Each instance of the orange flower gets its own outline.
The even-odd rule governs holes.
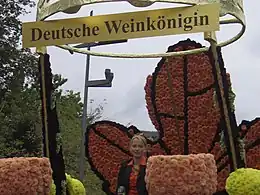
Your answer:
[[[35,194],[44,195],[50,193],[50,187],[52,179],[52,175],[51,168],[48,158],[26,158],[20,157],[22,158],[14,158],[0,159],[0,194],[7,195],[15,195],[19,194],[22,195]],[[41,164],[43,166],[38,166]]]
[[[147,162],[151,165],[147,169],[148,174],[146,174],[145,180],[147,185],[148,193],[152,194],[156,192],[156,195],[163,195],[167,194],[176,195],[199,194],[212,195],[217,189],[217,168],[214,159],[214,155],[204,154],[200,154],[196,155],[184,155],[162,156],[154,156],[149,158]],[[198,169],[197,166],[203,164],[204,169]],[[186,162],[191,162],[187,167]],[[211,166],[208,167],[207,168],[206,164]],[[161,171],[166,169],[168,171]]]

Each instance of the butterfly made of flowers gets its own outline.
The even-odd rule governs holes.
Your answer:
[[[224,190],[226,179],[230,171],[230,161],[228,157],[228,151],[225,146],[223,139],[223,129],[221,116],[216,95],[216,82],[214,78],[211,54],[208,52],[198,54],[194,54],[186,56],[172,57],[162,59],[158,64],[153,74],[148,76],[145,87],[147,108],[151,120],[159,134],[159,139],[155,141],[148,140],[152,155],[163,154],[173,155],[178,154],[205,153],[210,153],[214,154],[218,168],[218,191]],[[129,145],[131,137],[135,134],[140,132],[135,126],[127,127],[112,121],[99,121],[90,126],[86,134],[86,155],[93,171],[103,180],[103,190],[108,194],[114,195],[116,190],[117,177],[120,165],[125,160],[130,159]],[[245,158],[247,167],[257,168],[260,164],[260,117],[252,121],[243,121],[239,126],[235,123],[241,142],[241,159]],[[203,47],[199,44],[190,40],[186,40],[169,47],[168,52],[188,50]],[[234,107],[232,107],[232,90],[230,89],[229,107],[234,117]],[[231,85],[229,77],[225,74],[224,78],[229,82],[229,88]],[[224,65],[220,51],[219,50],[220,64]]]

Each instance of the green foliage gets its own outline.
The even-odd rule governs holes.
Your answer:
[[[80,94],[72,91],[68,91],[64,94],[57,98],[58,105],[57,106],[59,114],[59,119],[62,135],[63,149],[65,161],[66,168],[66,172],[71,175],[75,178],[78,178],[79,174],[79,167],[80,147],[82,131],[81,124],[81,120],[83,105],[81,102]],[[90,169],[90,167],[86,160],[86,170],[85,175],[86,173],[85,181],[83,182],[86,189],[87,194],[91,194],[100,195],[104,193],[101,190],[101,184],[99,179],[94,174]],[[94,109],[89,109],[92,110],[91,120],[95,115],[95,119],[100,118],[102,114],[103,107],[104,106],[100,105]],[[93,103],[93,101],[90,102]]]
[[[33,85],[36,83],[37,73],[37,58],[28,50],[18,49],[21,32],[21,22],[17,19],[21,14],[25,14],[27,8],[33,6],[35,2],[28,0],[8,0],[4,1],[1,1],[0,8],[1,17],[0,18],[0,44],[2,49],[0,53],[0,129],[1,139],[0,150],[0,157],[25,156],[37,156],[41,154],[41,131],[39,127],[40,123],[40,119],[38,110],[39,104],[39,100],[37,90]]]
[[[25,89],[19,93],[11,93],[5,96],[5,103],[2,107],[2,111],[0,117],[0,129],[2,142],[1,157],[10,156],[37,156],[41,155],[41,144],[42,140],[41,135],[40,121],[39,112],[39,101],[38,94],[32,89]]]

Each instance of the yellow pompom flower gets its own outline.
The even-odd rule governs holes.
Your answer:
[[[241,168],[232,173],[230,175],[227,179],[226,184],[226,191],[227,191],[229,195],[260,195],[260,170],[249,168]]]
[[[70,194],[71,195],[85,195],[86,193],[84,186],[80,181],[71,177],[70,175],[66,174],[67,187]]]
[[[51,190],[50,195],[56,195],[56,185],[55,185],[53,180],[52,179]]]

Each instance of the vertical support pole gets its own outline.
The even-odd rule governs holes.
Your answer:
[[[47,118],[46,95],[45,77],[45,55],[41,53],[40,54],[40,61],[41,73],[42,91],[42,104],[43,110],[44,128],[45,132],[44,136],[45,140],[45,147],[47,147],[43,150],[45,150],[45,154],[48,159],[50,157],[49,150],[48,130]]]
[[[79,178],[82,183],[84,179],[85,167],[85,135],[87,127],[87,114],[88,96],[88,84],[89,78],[90,60],[90,56],[91,55],[87,54],[86,59],[86,65],[85,76],[84,95],[84,102],[82,120],[82,133],[81,140],[80,153],[80,157],[79,174]],[[93,11],[91,11],[89,16],[93,16]],[[91,48],[92,47],[88,46],[87,49],[90,50]]]
[[[233,167],[235,171],[238,167],[236,155],[235,143],[234,142],[232,130],[231,126],[231,122],[229,118],[229,114],[227,104],[225,97],[223,86],[223,83],[221,73],[218,56],[217,49],[217,41],[215,32],[208,32],[204,34],[204,39],[208,41],[209,42],[211,46],[211,50],[213,55],[214,60],[214,64],[216,71],[217,82],[220,90],[220,98],[221,98],[224,116],[224,120],[226,125],[231,154],[232,155]]]

